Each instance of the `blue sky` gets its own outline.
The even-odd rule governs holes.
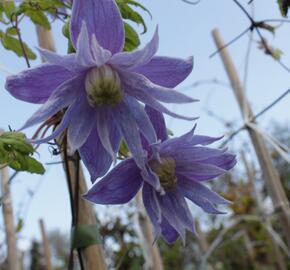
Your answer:
[[[179,0],[143,0],[142,2],[152,13],[153,19],[144,14],[149,30],[142,38],[143,46],[152,36],[158,24],[160,36],[160,44],[158,55],[163,55],[175,57],[187,57],[193,55],[195,63],[194,71],[178,89],[187,88],[186,93],[191,96],[201,100],[196,104],[168,107],[180,113],[199,116],[197,132],[203,134],[218,136],[226,132],[224,126],[218,121],[207,115],[206,110],[212,111],[218,116],[227,121],[233,121],[238,128],[242,123],[238,108],[231,89],[215,85],[205,85],[193,89],[186,87],[200,80],[217,79],[227,82],[227,78],[220,59],[218,55],[210,60],[209,55],[216,50],[211,35],[212,29],[218,27],[227,42],[249,26],[249,22],[244,15],[231,0],[215,1],[203,0],[197,5],[189,5]],[[64,231],[69,231],[70,223],[70,213],[69,202],[65,180],[60,165],[47,166],[47,173],[42,177],[24,173],[19,175],[12,184],[14,207],[16,217],[24,216],[25,222],[21,237],[28,239],[40,236],[38,221],[40,217],[44,219],[49,230],[58,228]],[[247,94],[254,111],[258,112],[287,89],[290,85],[290,74],[284,70],[270,58],[257,49],[258,45],[254,43],[252,47],[247,87]],[[6,92],[4,88],[6,74],[4,70],[15,73],[26,68],[24,60],[7,51],[0,46],[0,127],[7,129],[9,124],[12,128],[18,129],[30,115],[36,110],[38,106],[17,101]],[[270,127],[273,120],[283,124],[289,123],[289,111],[290,97],[286,97],[281,103],[261,118],[260,123],[266,130]],[[275,37],[265,32],[265,36],[271,45],[278,47],[284,52],[282,60],[290,65],[290,58],[287,49],[289,45],[289,24],[278,27]],[[229,48],[241,77],[243,77],[249,34],[245,36]],[[281,18],[275,0],[255,0],[255,19],[274,18]],[[180,135],[192,128],[193,123],[167,118],[168,125],[175,135]],[[26,20],[21,27],[23,39],[33,47],[37,45],[34,27]],[[58,51],[64,54],[66,50],[66,43],[61,34],[61,23],[54,23],[53,30]],[[40,158],[44,163],[57,161],[57,158],[51,155],[46,144],[39,149]],[[27,206],[28,190],[34,190],[38,188],[31,203]],[[245,136],[237,136],[229,148],[240,145]],[[239,1],[247,6],[247,0]],[[33,61],[33,66],[37,65],[40,61]],[[32,133],[32,129],[27,131],[28,135]],[[142,32],[141,26],[137,31]],[[97,210],[102,212],[103,207]]]

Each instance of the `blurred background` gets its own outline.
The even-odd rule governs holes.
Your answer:
[[[152,13],[152,18],[145,12],[139,9],[149,30],[143,35],[141,26],[132,25],[140,35],[142,47],[149,41],[158,25],[160,36],[158,55],[184,58],[194,55],[194,71],[177,89],[201,101],[196,104],[167,107],[182,114],[198,116],[196,133],[211,136],[223,136],[227,148],[238,156],[238,164],[230,174],[207,184],[233,202],[223,209],[227,214],[216,216],[207,215],[194,205],[190,204],[196,222],[198,237],[188,234],[185,246],[181,241],[169,247],[163,240],[158,241],[158,247],[162,258],[164,269],[276,269],[283,270],[290,269],[290,246],[281,222],[281,211],[274,206],[265,186],[265,179],[246,129],[239,107],[219,54],[209,57],[217,50],[211,33],[213,29],[218,28],[225,42],[231,41],[252,24],[238,5],[231,0],[215,1],[203,0],[194,6],[180,0],[139,1]],[[42,161],[46,169],[44,177],[21,172],[14,178],[11,187],[18,248],[22,256],[24,269],[46,269],[39,219],[43,220],[50,246],[53,269],[67,269],[71,224],[69,197],[60,159],[49,145],[42,145],[38,150],[37,158]],[[289,41],[290,23],[286,21],[269,21],[266,26],[259,28],[265,43],[261,43],[261,38],[255,31],[249,31],[227,48],[237,69],[246,96],[255,115],[271,104],[290,88],[290,60]],[[95,206],[109,269],[146,269],[148,261],[138,226],[136,204],[134,200],[126,206]],[[280,177],[288,200],[290,196],[290,157],[288,152],[290,145],[290,118],[289,114],[290,98],[286,94],[278,102],[262,113],[258,120],[259,133],[262,137]],[[26,68],[25,60],[6,50],[0,46],[0,127],[6,130],[19,128],[39,106],[19,101],[10,96],[4,88],[6,76],[20,71]],[[255,21],[270,19],[283,19],[276,0],[250,0],[239,0]],[[34,25],[25,17],[21,23],[21,31],[23,39],[34,51],[38,44]],[[67,41],[60,31],[64,22],[50,18],[57,51],[61,54],[65,54],[67,49]],[[167,117],[166,121],[174,136],[179,136],[190,130],[194,123],[174,119]],[[6,251],[5,233],[2,216],[0,216],[0,269],[5,269]],[[34,66],[40,64],[40,57],[30,63]],[[32,135],[35,128],[25,131],[28,137]],[[236,131],[235,136],[230,136]]]

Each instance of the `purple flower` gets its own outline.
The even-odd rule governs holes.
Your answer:
[[[6,89],[16,98],[27,102],[43,104],[37,112],[24,124],[23,129],[40,123],[49,119],[57,113],[67,108],[62,121],[53,133],[46,138],[34,141],[37,143],[43,143],[55,138],[66,129],[68,130],[68,141],[72,151],[78,150],[83,161],[90,173],[92,180],[104,175],[110,167],[117,151],[122,137],[124,138],[139,168],[146,169],[144,158],[145,154],[141,144],[140,131],[151,145],[156,142],[156,134],[141,102],[159,111],[175,117],[191,120],[195,118],[181,116],[170,111],[160,103],[187,103],[195,100],[172,89],[186,78],[192,70],[192,57],[186,60],[164,57],[154,57],[158,46],[158,36],[157,31],[151,41],[142,49],[131,52],[122,52],[124,45],[124,30],[122,18],[114,0],[73,0],[70,35],[76,53],[63,56],[44,50],[40,50],[43,57],[47,59],[47,63],[7,78]]]
[[[201,183],[219,176],[225,173],[236,164],[235,156],[223,150],[209,148],[205,146],[221,139],[204,136],[194,135],[194,129],[188,133],[178,138],[168,139],[163,117],[160,113],[147,107],[146,109],[153,123],[159,138],[163,141],[159,146],[159,157],[155,155],[153,151],[154,147],[144,144],[145,148],[150,154],[147,163],[152,173],[156,178],[156,182],[152,184],[152,177],[149,179],[143,175],[133,159],[128,159],[120,163],[101,180],[94,185],[84,197],[90,201],[99,204],[121,204],[126,203],[131,200],[142,186],[143,201],[148,214],[154,227],[156,239],[161,235],[169,243],[173,243],[180,235],[184,241],[186,230],[193,232],[195,231],[193,219],[185,199],[185,197],[208,213],[213,214],[218,214],[223,213],[216,209],[215,205],[230,203]]]

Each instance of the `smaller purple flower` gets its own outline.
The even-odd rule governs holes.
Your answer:
[[[185,199],[187,198],[206,212],[210,214],[218,214],[222,213],[215,206],[221,204],[228,204],[229,202],[205,186],[203,182],[222,175],[232,168],[236,163],[236,157],[224,150],[209,148],[205,146],[221,139],[204,136],[194,135],[194,129],[188,133],[178,138],[168,139],[166,132],[163,116],[154,110],[147,107],[146,110],[149,115],[158,136],[162,142],[159,146],[159,155],[154,154],[154,150],[157,146],[149,146],[144,140],[144,145],[149,154],[147,162],[149,169],[156,178],[155,184],[144,176],[132,158],[126,160],[120,163],[101,180],[94,185],[83,198],[95,203],[100,204],[121,204],[129,202],[142,187],[143,201],[146,209],[154,228],[156,239],[161,235],[169,243],[175,242],[180,236],[185,242],[185,234],[187,230],[194,233],[195,231],[193,218]]]

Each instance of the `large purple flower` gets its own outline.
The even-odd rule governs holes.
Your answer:
[[[203,182],[219,176],[223,174],[233,167],[236,163],[235,156],[223,150],[208,148],[207,145],[220,139],[211,137],[194,135],[194,130],[178,138],[168,139],[163,117],[160,113],[147,107],[146,109],[153,123],[159,138],[163,141],[159,146],[159,158],[151,149],[153,148],[148,145],[144,145],[150,155],[147,162],[149,167],[156,177],[156,183],[153,187],[151,183],[142,173],[132,158],[124,161],[120,163],[101,180],[94,185],[84,197],[90,201],[99,204],[122,204],[131,200],[142,186],[143,201],[148,214],[154,227],[156,237],[162,235],[168,243],[173,243],[180,235],[184,241],[186,230],[194,232],[194,224],[193,219],[185,199],[185,197],[208,213],[213,214],[223,213],[216,209],[215,205],[222,204],[228,204],[228,201],[206,187]]]
[[[160,102],[171,103],[186,103],[194,100],[172,89],[189,75],[192,69],[192,57],[186,60],[164,57],[154,57],[158,46],[158,37],[157,30],[151,42],[142,49],[131,52],[122,52],[124,45],[124,30],[122,18],[114,0],[73,0],[70,34],[76,53],[63,56],[44,50],[39,50],[48,63],[25,71],[17,75],[8,77],[5,88],[16,98],[27,102],[43,104],[40,108],[26,123],[23,129],[47,120],[60,111],[67,109],[61,122],[55,131],[46,138],[35,141],[35,143],[43,143],[55,138],[66,129],[68,130],[68,140],[72,150],[79,150],[80,155],[91,175],[92,180],[104,175],[109,169],[117,151],[122,137],[124,138],[139,168],[145,170],[146,165],[144,159],[145,154],[141,144],[140,131],[151,145],[156,142],[156,134],[148,117],[139,101],[163,113],[183,119],[195,119],[178,115],[164,107]]]

